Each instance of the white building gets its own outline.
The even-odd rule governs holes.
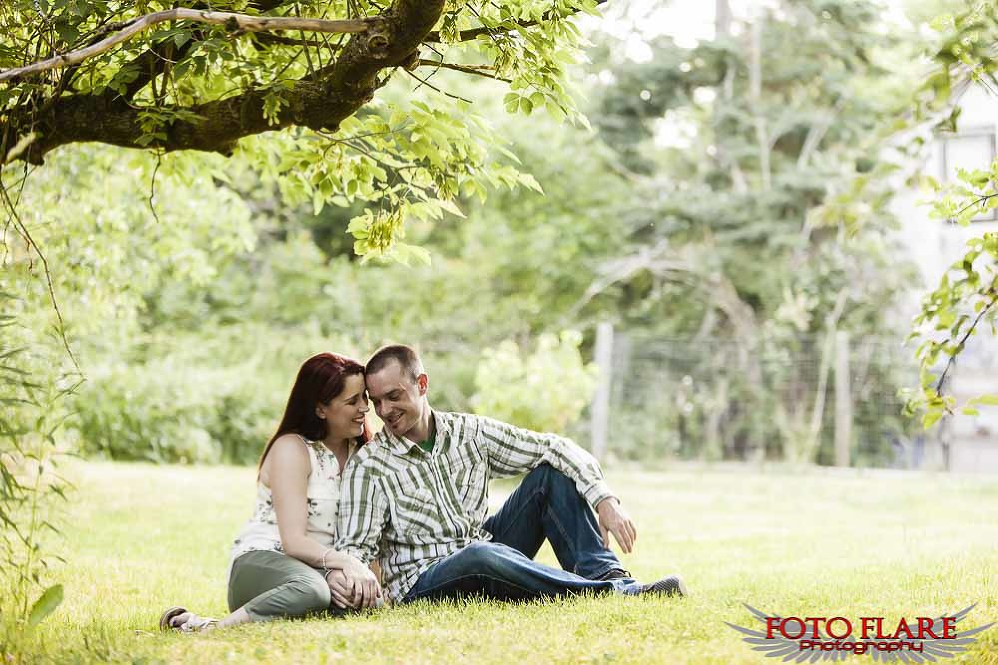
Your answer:
[[[918,303],[923,295],[937,286],[941,277],[950,266],[964,255],[967,241],[988,232],[998,232],[998,209],[977,218],[967,227],[930,218],[931,192],[908,189],[898,193],[892,207],[900,222],[902,240],[921,274],[922,283],[913,285],[910,301],[903,306],[902,319],[906,323],[918,309]],[[943,182],[956,182],[958,168],[989,170],[996,156],[996,133],[998,129],[998,95],[982,85],[967,85],[954,100],[961,108],[957,133],[939,133],[932,139],[921,172]],[[928,437],[923,466],[949,469],[955,471],[979,471],[998,472],[998,407],[980,407],[980,416],[957,415],[943,423],[937,435]],[[947,392],[960,402],[985,393],[998,394],[998,338],[992,335],[989,327],[984,327],[968,343],[951,374]]]

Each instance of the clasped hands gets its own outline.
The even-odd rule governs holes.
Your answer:
[[[358,561],[339,569],[332,569],[327,572],[325,577],[335,606],[344,609],[357,609],[370,608],[379,605],[382,594],[381,588],[376,576],[370,569]]]

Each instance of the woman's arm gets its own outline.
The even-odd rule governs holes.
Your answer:
[[[365,606],[373,604],[380,591],[373,574],[356,558],[322,545],[307,536],[307,488],[311,467],[308,454],[299,438],[294,435],[285,435],[275,441],[267,460],[269,483],[282,545],[285,553],[304,562],[312,567],[343,570],[345,575],[353,581],[359,599]]]

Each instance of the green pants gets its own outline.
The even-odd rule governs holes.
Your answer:
[[[299,560],[281,553],[272,551],[251,551],[236,558],[233,564],[228,587],[228,605],[231,612],[243,606],[253,621],[265,621],[282,618],[301,617],[314,613],[327,612],[340,615],[343,611],[331,606],[330,591],[321,571],[311,567]]]

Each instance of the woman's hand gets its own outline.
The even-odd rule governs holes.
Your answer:
[[[334,569],[327,572],[325,577],[330,591],[333,603],[337,607],[343,609],[353,608],[351,600],[352,588],[349,584],[342,570],[338,569]]]

